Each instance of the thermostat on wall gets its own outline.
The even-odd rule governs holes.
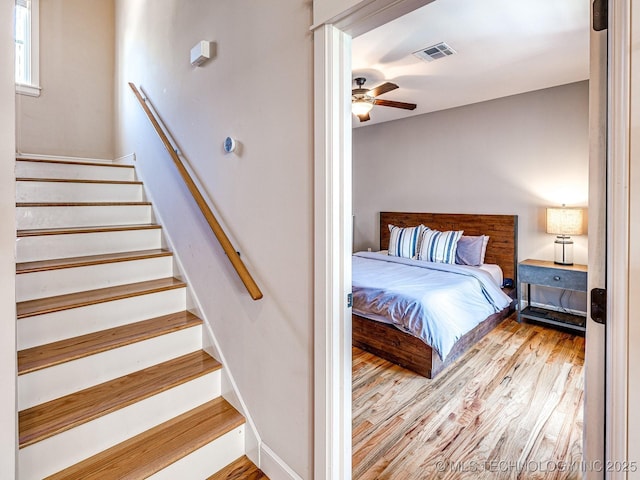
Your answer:
[[[230,137],[226,137],[225,141],[224,142],[224,148],[225,152],[229,153],[234,151],[236,148],[236,140]]]

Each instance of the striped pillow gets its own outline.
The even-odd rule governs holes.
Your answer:
[[[415,227],[400,227],[392,225],[388,225],[390,232],[390,238],[388,251],[388,255],[407,258],[415,258],[418,251],[418,244],[420,236],[425,227],[422,225]]]
[[[457,244],[464,231],[450,231],[442,232],[435,230],[424,230],[421,235],[420,242],[420,247],[418,253],[418,260],[442,263],[447,263],[451,264],[455,263]]]

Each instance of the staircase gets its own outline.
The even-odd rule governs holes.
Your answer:
[[[18,158],[16,162],[17,218],[18,229],[16,283],[18,354],[19,479],[195,479],[267,478],[244,455],[245,418],[221,397],[221,364],[202,350],[202,320],[186,311],[186,284],[175,276],[172,254],[163,247],[161,227],[154,223],[151,203],[145,201],[142,183],[135,180],[134,167],[100,162],[65,161]]]

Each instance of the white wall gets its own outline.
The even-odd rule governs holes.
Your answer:
[[[313,300],[312,183],[312,59],[311,8],[309,2],[299,0],[211,2],[204,0],[121,0],[116,3],[116,68],[117,156],[135,152],[139,170],[211,326],[265,444],[303,478],[312,478],[312,394],[313,390],[312,313]],[[265,295],[261,301],[252,301],[199,214],[128,87],[129,80],[145,89],[196,171],[249,268]],[[216,42],[216,57],[198,69],[189,66],[189,51],[200,39]],[[225,155],[221,146],[226,135],[236,138],[240,145],[237,153]]]
[[[454,213],[518,214],[519,246],[519,259],[533,258],[552,260],[554,236],[545,233],[545,207],[565,203],[570,206],[586,206],[588,195],[588,82],[572,84],[385,123],[353,129],[354,181],[355,249],[377,248],[379,235],[378,212],[383,211],[420,211]],[[587,264],[586,236],[575,237],[575,262]]]
[[[101,158],[113,158],[113,88],[114,62],[114,0],[40,0],[40,81],[42,89],[40,97],[17,95],[17,148],[19,152],[56,155]]]
[[[0,237],[0,320],[0,382],[2,386],[0,397],[0,470],[0,478],[8,479],[15,478],[17,443],[16,416],[16,381],[15,262],[15,230],[14,123],[15,114],[14,99],[14,77],[13,16],[14,0],[0,0],[0,162]]]

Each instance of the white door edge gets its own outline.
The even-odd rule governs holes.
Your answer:
[[[615,466],[617,462],[625,462],[633,459],[628,458],[628,424],[629,336],[629,224],[630,106],[631,40],[631,0],[609,1],[609,71],[608,144],[609,166],[607,185],[608,220],[607,245],[607,296],[606,419],[605,466]],[[622,469],[613,468],[605,474],[610,479],[626,479],[628,473]]]

